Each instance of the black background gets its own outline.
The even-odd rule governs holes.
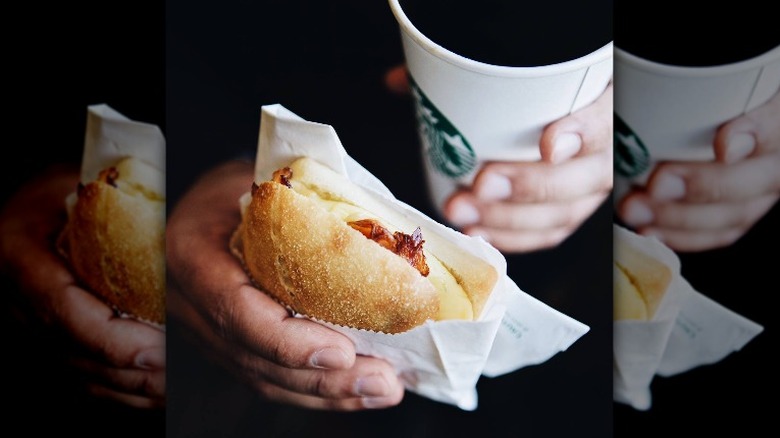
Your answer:
[[[131,119],[156,124],[165,130],[165,82],[164,7],[159,1],[142,0],[110,2],[87,1],[46,4],[29,3],[9,5],[4,14],[7,29],[4,47],[4,112],[3,125],[5,136],[1,165],[0,204],[20,185],[48,165],[59,163],[79,165],[83,147],[88,105],[105,103]],[[11,316],[8,300],[3,300],[2,310],[5,392],[4,417],[9,430],[31,435],[75,434],[81,436],[164,436],[165,411],[138,411],[102,401],[94,401],[80,392],[78,377],[63,366],[59,359],[66,346],[62,339],[36,326],[19,326]],[[0,286],[10,301],[14,286],[1,277]]]

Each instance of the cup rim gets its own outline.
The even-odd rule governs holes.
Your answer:
[[[400,5],[400,0],[389,0],[392,11],[403,32],[430,54],[444,61],[470,71],[487,75],[514,77],[531,77],[565,73],[582,69],[593,65],[600,61],[611,58],[613,54],[613,45],[612,41],[590,53],[577,58],[557,63],[537,66],[504,66],[486,63],[462,56],[443,47],[431,40],[415,27],[405,13]]]
[[[698,77],[710,77],[730,74],[752,69],[766,65],[772,62],[780,60],[780,45],[779,45],[759,55],[743,60],[730,63],[711,66],[682,66],[657,62],[640,57],[616,46],[614,50],[615,59],[645,71],[663,75]]]

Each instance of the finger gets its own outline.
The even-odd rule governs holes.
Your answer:
[[[165,398],[165,370],[144,370],[115,368],[84,357],[70,357],[69,364],[81,372],[82,376],[89,376],[89,380],[99,385],[126,394],[154,398]]]
[[[510,230],[542,230],[560,228],[569,228],[578,225],[594,211],[605,199],[606,193],[594,194],[571,202],[561,203],[530,204],[506,202],[481,202],[468,192],[463,192],[456,195],[450,202],[448,207],[459,214],[451,215],[458,221],[453,221],[454,225],[461,226],[478,224],[484,227],[499,228]],[[463,214],[473,207],[475,212]]]
[[[227,323],[231,316],[221,316],[223,328],[216,328],[210,323],[211,315],[205,317],[175,288],[169,288],[168,303],[172,318],[182,322],[187,328],[186,333],[197,339],[197,343],[222,363],[229,366],[238,374],[251,374],[263,367],[266,360],[286,368],[317,369],[349,369],[355,362],[354,344],[344,336],[322,325],[303,319],[290,317],[287,311],[260,291],[251,287],[242,288],[249,303],[243,310],[249,313],[244,316],[236,316],[239,322]],[[256,326],[244,319],[264,320]],[[253,332],[242,332],[240,327],[245,327]],[[273,316],[273,321],[265,320],[268,314]]]
[[[780,149],[780,127],[777,122],[780,118],[780,92],[769,101],[745,114],[726,123],[717,130],[714,143],[716,159],[721,162],[732,163],[750,156],[762,155]]]
[[[492,162],[485,165],[480,171],[476,178],[472,189],[476,197],[485,202],[504,200],[518,202],[535,202],[540,203],[569,201],[610,190],[613,184],[612,173],[611,150],[580,157],[555,165],[542,162]]]
[[[625,220],[627,224],[635,227],[644,226],[651,224],[655,227],[682,230],[704,231],[737,228],[745,229],[751,226],[768,212],[778,199],[778,195],[769,195],[740,202],[708,204],[697,204],[670,202],[656,202],[650,197],[641,194],[633,196],[623,205]]]
[[[491,228],[476,226],[465,227],[463,232],[469,235],[482,237],[489,243],[501,251],[509,253],[522,253],[552,248],[557,246],[565,240],[574,230],[570,228],[564,228],[552,229],[540,231],[536,230],[530,231],[510,231],[502,229]]]
[[[613,100],[612,85],[610,84],[601,95],[593,103],[558,120],[544,128],[540,141],[540,151],[543,161],[559,163],[572,157],[589,154],[611,148],[613,139]]]
[[[403,389],[397,391],[390,395],[382,397],[356,397],[336,399],[329,398],[325,398],[302,394],[288,390],[272,383],[265,382],[260,384],[260,391],[266,399],[278,402],[312,409],[338,411],[354,411],[368,409],[379,409],[392,407],[400,403],[403,398],[404,393]]]
[[[261,365],[264,378],[257,381],[269,381],[285,389],[302,394],[333,399],[340,399],[358,397],[387,397],[402,391],[403,387],[391,365],[384,360],[359,355],[352,368],[345,370],[295,370],[284,368],[274,364]]]
[[[88,384],[87,389],[88,393],[95,397],[113,401],[125,405],[140,409],[161,409],[165,407],[165,399],[150,397],[145,397],[114,390],[101,385],[93,384]]]
[[[59,310],[60,318],[74,341],[105,363],[121,368],[160,369],[165,368],[165,335],[162,331],[142,322],[117,317],[111,309],[93,295],[75,286],[68,286],[63,292]]]
[[[406,95],[410,93],[410,89],[407,69],[405,63],[394,67],[387,71],[384,78],[385,86],[391,91],[397,94]]]
[[[296,393],[328,398],[350,398],[358,396],[383,397],[397,393],[402,386],[393,369],[387,362],[374,358],[359,356],[351,368],[344,370],[331,370],[317,369],[313,370],[293,369],[279,365],[253,353],[240,345],[227,343],[207,330],[200,339],[202,345],[207,345],[212,356],[229,369],[242,380],[262,391],[264,382],[269,382]],[[205,324],[198,321],[198,316],[191,315],[187,317],[187,333],[202,330]],[[173,304],[174,318],[178,318],[182,315],[193,310],[187,310],[187,304]],[[180,300],[174,290],[169,296],[172,303]]]
[[[249,350],[282,366],[293,368],[311,368],[344,369],[349,368],[354,364],[355,356],[354,344],[345,336],[320,324],[301,318],[292,317],[283,307],[264,293],[253,287],[244,285],[223,300],[220,307],[213,310],[217,315],[220,333],[227,339],[240,344]]]
[[[717,132],[714,141],[714,150],[717,161],[729,164],[734,163],[751,155],[756,151],[757,141],[756,132],[756,128],[750,119],[743,117],[722,126]]]
[[[648,183],[648,191],[655,200],[674,200],[701,203],[736,202],[743,200],[760,197],[766,194],[780,191],[780,174],[776,170],[780,162],[780,154],[772,154],[745,159],[730,165],[714,162],[681,163],[677,162],[661,163],[654,171]]]
[[[695,252],[708,250],[730,246],[740,238],[746,231],[742,228],[734,228],[722,230],[707,230],[701,231],[669,229],[649,227],[639,229],[639,233],[646,236],[652,236],[657,238],[673,250],[683,252]]]

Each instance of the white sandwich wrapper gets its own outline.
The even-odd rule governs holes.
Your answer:
[[[704,365],[714,364],[742,348],[763,330],[762,326],[722,306],[694,289],[681,275],[679,257],[656,238],[642,236],[614,224],[614,239],[663,263],[673,271],[673,278],[654,316],[648,321],[630,320],[614,321],[613,338],[614,365],[613,372],[613,397],[616,402],[628,405],[638,410],[649,410],[652,406],[651,382],[656,375],[670,377]],[[620,261],[620,253],[616,251],[615,259]]]
[[[603,93],[612,79],[613,63],[613,42],[609,43],[586,55],[555,64],[526,67],[504,66],[489,64],[464,57],[437,44],[420,31],[407,16],[398,0],[388,0],[400,28],[401,40],[416,106],[418,126],[430,197],[440,212],[446,199],[461,185],[470,185],[484,162],[493,160],[506,161],[538,161],[541,157],[539,143],[544,126],[592,103]],[[517,42],[520,50],[525,42]]]
[[[99,173],[103,170],[115,165],[125,157],[136,157],[159,171],[157,174],[147,174],[146,177],[156,177],[156,180],[146,182],[165,196],[165,176],[166,140],[161,130],[157,125],[131,120],[108,105],[102,103],[88,106],[84,145],[80,171],[80,181],[84,184],[97,180]],[[66,196],[65,203],[67,212],[71,212],[77,201],[77,194],[75,191]],[[134,316],[119,312],[122,318],[133,318],[165,331],[165,326],[151,321],[143,320]]]
[[[506,275],[506,261],[502,254],[482,239],[464,235],[433,220],[412,207],[396,199],[380,181],[347,154],[332,126],[304,120],[279,104],[262,106],[258,147],[255,168],[255,183],[261,183],[270,180],[274,171],[287,165],[299,157],[307,156],[320,162],[371,192],[378,200],[389,205],[420,226],[424,235],[438,235],[455,243],[461,248],[487,261],[497,269],[499,278],[478,321],[429,321],[421,326],[400,334],[385,334],[350,328],[318,321],[349,337],[354,343],[358,354],[383,358],[394,366],[407,390],[440,402],[455,405],[464,410],[474,410],[478,406],[476,384],[481,375],[493,377],[543,362],[567,348],[588,331],[589,327],[546,305],[520,290],[513,280]],[[243,212],[251,194],[245,193],[239,201]]]
[[[164,188],[165,162],[166,155],[165,144],[165,139],[160,128],[156,125],[132,120],[105,104],[88,105],[88,113],[84,146],[81,167],[81,181],[85,183],[96,180],[100,171],[114,165],[125,157],[135,157],[145,162],[158,170],[161,180],[155,183],[155,187]]]

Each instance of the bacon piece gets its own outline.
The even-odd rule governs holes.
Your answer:
[[[428,276],[429,272],[429,268],[426,262],[423,250],[423,242],[422,235],[420,227],[417,227],[411,236],[401,232],[395,232],[394,235],[397,241],[396,249],[396,253],[403,257],[424,276]]]
[[[116,188],[117,186],[116,181],[119,177],[119,171],[114,167],[110,167],[103,170],[99,173],[98,178],[102,181]]]
[[[391,234],[388,229],[383,226],[377,221],[373,219],[363,219],[361,220],[348,222],[348,225],[360,232],[366,237],[376,242],[385,248],[404,258],[412,266],[416,269],[424,276],[428,276],[429,272],[429,268],[426,262],[423,250],[423,242],[421,230],[419,227],[411,235],[398,231]]]
[[[292,171],[289,167],[286,167],[275,170],[272,176],[273,181],[284,185],[289,188],[291,188],[290,180],[292,177]]]
[[[392,234],[376,220],[370,219],[363,219],[357,221],[347,222],[351,227],[359,231],[366,237],[376,242],[385,248],[396,253],[397,242],[396,237]]]

